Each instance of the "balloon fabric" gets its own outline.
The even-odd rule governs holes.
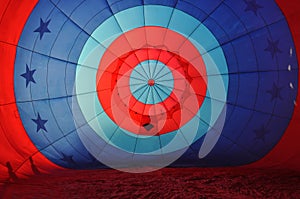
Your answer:
[[[30,1],[3,0],[0,4],[0,50],[1,54],[0,93],[0,174],[1,179],[14,179],[34,174],[64,169],[87,169],[110,168],[136,173],[147,172],[167,167],[228,167],[245,165],[251,167],[279,166],[300,169],[300,148],[298,142],[300,125],[299,96],[299,73],[297,53],[299,54],[300,35],[296,1],[230,0],[196,0],[144,0],[126,1],[78,0],[72,1],[52,0]]]

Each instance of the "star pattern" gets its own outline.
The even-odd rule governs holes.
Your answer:
[[[27,64],[26,65],[26,72],[20,75],[22,76],[22,77],[26,79],[26,88],[27,88],[30,82],[36,83],[33,77],[34,74],[36,70],[35,69],[31,70],[29,68]]]
[[[42,129],[43,130],[47,132],[47,130],[45,126],[45,124],[46,124],[48,120],[45,120],[41,119],[39,112],[38,115],[37,119],[32,119],[32,121],[36,123],[37,127],[36,132],[37,132]]]
[[[268,39],[268,45],[266,49],[265,47],[265,51],[267,51],[271,53],[273,59],[274,57],[277,53],[281,53],[283,52],[279,49],[278,44],[279,46],[279,40],[273,41],[272,41]]]
[[[271,95],[271,101],[272,101],[277,98],[282,100],[283,98],[281,94],[281,92],[283,88],[281,87],[280,87],[274,83],[273,84],[272,88],[271,90],[267,90],[267,93]]]
[[[264,7],[256,3],[256,0],[244,0],[244,1],[247,5],[247,6],[244,11],[252,11],[257,17],[257,11],[262,8]]]
[[[40,17],[40,25],[36,30],[35,28],[34,32],[38,32],[40,35],[40,40],[41,40],[45,32],[46,33],[51,33],[51,32],[48,28],[48,26],[51,20],[49,20],[46,22],[44,22]]]
[[[266,134],[268,134],[270,131],[264,126],[266,125],[262,125],[259,129],[256,129],[254,130],[255,136],[256,141],[258,139],[263,141],[264,142],[265,142],[265,138]]]

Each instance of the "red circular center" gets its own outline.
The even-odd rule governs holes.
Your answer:
[[[154,86],[155,82],[155,80],[153,79],[149,79],[148,82],[149,87],[150,86]]]
[[[97,76],[97,91],[99,100],[107,115],[118,125],[122,128],[132,133],[140,135],[160,135],[175,131],[180,128],[188,122],[196,115],[204,100],[206,95],[207,85],[207,77],[205,65],[200,54],[196,48],[191,42],[181,35],[171,30],[160,27],[141,27],[125,33],[119,37],[112,43],[104,54],[99,65]],[[130,90],[129,81],[130,75],[133,69],[140,63],[147,60],[157,60],[169,67],[174,78],[174,88],[169,96],[161,102],[156,104],[144,104],[134,97]],[[139,96],[145,96],[152,92],[152,96],[158,97],[153,90],[138,90],[138,86],[136,91]],[[156,83],[154,79],[148,79],[147,85],[152,86]]]

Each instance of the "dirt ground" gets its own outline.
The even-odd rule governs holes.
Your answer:
[[[300,172],[280,169],[260,169],[238,168],[166,168],[161,170],[149,173],[137,174],[124,173],[119,171],[113,170],[66,171],[48,175],[43,174],[26,179],[20,179],[14,182],[9,182],[3,183],[0,187],[0,198],[99,198],[151,198],[155,199],[160,198],[182,198],[186,199],[191,198],[239,198],[300,198]]]

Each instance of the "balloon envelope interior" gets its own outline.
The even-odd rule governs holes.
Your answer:
[[[57,167],[82,169],[91,168],[113,168],[128,172],[145,172],[159,169],[168,166],[195,166],[200,167],[244,165],[259,160],[272,150],[284,134],[292,119],[298,90],[298,65],[294,43],[288,22],[275,1],[240,1],[168,0],[164,1],[150,0],[122,1],[80,0],[72,1],[42,0],[32,4],[26,16],[18,20],[25,25],[19,31],[13,62],[5,73],[13,84],[13,89],[7,91],[14,101],[10,102],[15,108],[15,118],[11,120],[24,142],[33,144],[29,151],[19,145],[13,131],[5,131],[6,138],[16,150],[17,162],[26,162],[34,165],[36,160],[41,165],[51,165]],[[5,168],[12,168],[10,158],[2,157]]]

